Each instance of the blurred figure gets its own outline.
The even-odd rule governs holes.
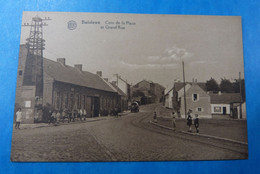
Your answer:
[[[195,114],[195,118],[194,123],[196,130],[197,133],[199,133],[199,121],[198,114]]]
[[[15,127],[16,129],[20,129],[20,125],[22,117],[22,114],[21,109],[20,107],[16,113],[16,123]]]
[[[176,129],[176,113],[174,112],[171,113],[172,117],[172,125],[174,132]]]
[[[192,132],[191,128],[192,122],[192,111],[190,108],[187,115],[187,124],[189,128],[188,132]]]

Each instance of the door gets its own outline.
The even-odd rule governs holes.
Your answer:
[[[94,117],[95,117],[99,116],[99,112],[100,104],[99,97],[93,97],[93,113]]]
[[[223,107],[223,115],[226,115],[226,107]]]

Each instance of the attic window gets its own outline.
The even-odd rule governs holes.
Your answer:
[[[192,95],[192,101],[196,102],[197,101],[199,100],[199,94],[195,94],[197,93],[193,94]]]

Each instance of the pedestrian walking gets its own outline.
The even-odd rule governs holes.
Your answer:
[[[199,121],[198,114],[195,114],[195,118],[194,123],[196,130],[197,133],[199,133]]]
[[[16,123],[15,127],[16,129],[20,129],[20,125],[22,117],[22,114],[21,109],[20,107],[16,113]]]
[[[176,113],[174,112],[171,113],[172,117],[172,125],[174,132],[176,129]]]
[[[188,113],[187,120],[187,124],[189,128],[188,132],[192,132],[191,128],[192,122],[192,117],[191,113],[192,115],[192,110],[189,110]]]
[[[154,115],[153,119],[156,124],[157,122],[157,114],[158,113],[154,112]]]

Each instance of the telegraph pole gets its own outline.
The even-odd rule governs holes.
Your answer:
[[[240,108],[239,106],[240,110],[240,119],[242,119],[242,100],[243,102],[242,93],[242,89],[241,76],[241,72],[239,72],[239,76],[240,90],[240,95],[241,99],[240,100]]]
[[[46,17],[43,19],[37,16],[36,16],[32,18],[32,20],[31,24],[27,23],[25,23],[21,26],[26,27],[30,27],[30,32],[29,36],[26,40],[26,45],[28,52],[27,51],[27,56],[24,75],[23,85],[35,86],[35,97],[36,107],[42,105],[43,99],[43,51],[45,48],[45,41],[43,38],[43,27],[45,26],[49,26],[43,21],[52,20],[48,17]]]
[[[187,115],[187,111],[186,106],[187,108],[186,103],[186,92],[185,85],[186,87],[185,76],[184,63],[184,61],[182,61],[183,74],[183,78],[184,90],[184,105],[185,115],[185,119]]]

